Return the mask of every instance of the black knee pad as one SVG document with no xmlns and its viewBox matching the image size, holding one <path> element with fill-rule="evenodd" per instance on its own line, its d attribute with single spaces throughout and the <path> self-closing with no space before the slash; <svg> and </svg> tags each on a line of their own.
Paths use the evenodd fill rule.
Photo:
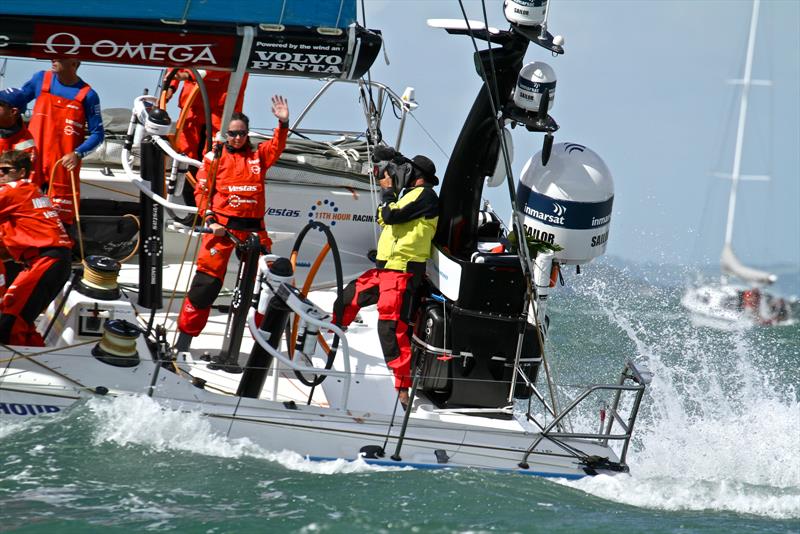
<svg viewBox="0 0 800 534">
<path fill-rule="evenodd" d="M 60 249 L 52 252 L 53 256 L 59 260 L 52 264 L 42 275 L 21 311 L 20 315 L 23 320 L 32 324 L 36 319 L 58 295 L 69 278 L 71 271 L 71 265 L 69 259 L 69 251 L 66 249 Z"/>
<path fill-rule="evenodd" d="M 396 335 L 397 325 L 397 321 L 383 320 L 379 320 L 377 326 L 378 335 L 386 363 L 388 363 L 397 358 L 400 354 L 400 349 L 398 344 Z"/>
<path fill-rule="evenodd" d="M 14 324 L 17 319 L 15 315 L 2 314 L 0 317 L 0 343 L 6 344 L 10 341 L 10 337 Z"/>
<path fill-rule="evenodd" d="M 210 308 L 221 290 L 223 283 L 221 280 L 202 272 L 197 272 L 192 282 L 191 288 L 188 293 L 188 299 L 194 307 L 201 309 Z"/>
</svg>

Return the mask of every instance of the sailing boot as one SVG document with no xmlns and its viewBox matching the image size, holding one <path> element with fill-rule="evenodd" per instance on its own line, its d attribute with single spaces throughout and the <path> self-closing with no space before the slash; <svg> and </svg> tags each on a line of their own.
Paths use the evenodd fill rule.
<svg viewBox="0 0 800 534">
<path fill-rule="evenodd" d="M 179 330 L 179 334 L 176 342 L 174 348 L 177 353 L 188 352 L 193 338 L 194 337 L 190 335 Z"/>
</svg>

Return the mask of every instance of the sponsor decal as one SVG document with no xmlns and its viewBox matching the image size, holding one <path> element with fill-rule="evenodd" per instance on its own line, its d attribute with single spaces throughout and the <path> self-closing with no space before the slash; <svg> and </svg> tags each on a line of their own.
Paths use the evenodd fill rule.
<svg viewBox="0 0 800 534">
<path fill-rule="evenodd" d="M 53 206 L 50 197 L 43 196 L 32 199 L 33 206 L 38 209 L 41 208 L 48 208 Z"/>
<path fill-rule="evenodd" d="M 265 72 L 289 75 L 329 77 L 341 77 L 347 74 L 345 70 L 349 64 L 347 60 L 348 41 L 346 33 L 340 36 L 317 36 L 293 32 L 289 30 L 278 35 L 273 32 L 260 32 L 255 41 L 250 55 L 248 68 L 249 72 Z"/>
<path fill-rule="evenodd" d="M 526 205 L 524 209 L 525 214 L 529 216 L 540 220 L 547 223 L 555 225 L 563 226 L 565 218 L 557 215 L 555 216 L 539 211 L 534 208 L 530 206 Z"/>
<path fill-rule="evenodd" d="M 294 210 L 283 208 L 267 208 L 267 216 L 275 216 L 296 218 L 300 216 L 300 210 Z"/>
<path fill-rule="evenodd" d="M 229 196 L 227 200 L 228 204 L 235 209 L 243 204 L 257 204 L 257 200 L 255 199 L 242 198 L 235 194 Z"/>
<path fill-rule="evenodd" d="M 534 219 L 550 226 L 576 230 L 597 229 L 609 224 L 613 205 L 613 196 L 604 201 L 594 202 L 580 202 L 560 199 L 556 200 L 533 190 L 525 184 L 519 184 L 517 192 L 517 208 L 528 218 Z M 581 145 L 573 145 L 574 149 Z"/>
<path fill-rule="evenodd" d="M 534 239 L 540 241 L 552 244 L 555 242 L 555 235 L 536 228 L 523 224 L 526 234 L 530 236 Z"/>
<path fill-rule="evenodd" d="M 26 416 L 60 412 L 61 408 L 57 406 L 51 405 L 27 404 L 11 403 L 0 403 L 0 413 L 11 415 Z"/>
<path fill-rule="evenodd" d="M 310 208 L 308 214 L 308 218 L 309 222 L 318 221 L 324 222 L 332 227 L 338 222 L 346 221 L 361 222 L 374 222 L 374 216 L 372 215 L 341 212 L 335 202 L 327 199 L 315 201 Z"/>
<path fill-rule="evenodd" d="M 141 37 L 128 40 L 114 34 L 110 34 L 114 39 L 104 38 L 84 43 L 79 36 L 69 32 L 57 32 L 49 35 L 43 44 L 45 53 L 58 57 L 79 55 L 84 48 L 95 58 L 104 59 L 127 60 L 140 60 L 158 63 L 167 62 L 176 64 L 181 63 L 195 64 L 201 62 L 205 62 L 216 65 L 217 61 L 212 51 L 213 43 L 177 44 L 172 44 L 153 42 L 144 42 Z"/>
<path fill-rule="evenodd" d="M 557 82 L 537 82 L 520 77 L 518 80 L 518 85 L 523 88 L 533 93 L 541 94 L 547 92 L 553 93 Z M 533 99 L 533 95 L 526 94 L 524 91 L 519 95 L 524 98 Z"/>
<path fill-rule="evenodd" d="M 449 276 L 441 270 L 438 264 L 434 262 L 430 262 L 429 264 L 437 275 L 444 280 L 448 280 Z"/>
<path fill-rule="evenodd" d="M 242 302 L 242 295 L 238 285 L 234 290 L 231 301 L 231 305 L 233 309 L 238 309 Z"/>
<path fill-rule="evenodd" d="M 514 0 L 517 4 L 528 7 L 541 7 L 546 4 L 547 0 Z"/>
<path fill-rule="evenodd" d="M 256 175 L 260 175 L 261 173 L 260 160 L 257 158 L 253 158 L 255 159 L 251 159 L 247 160 L 247 164 L 250 165 L 250 170 L 251 174 Z"/>
<path fill-rule="evenodd" d="M 189 32 L 184 28 L 170 28 L 158 31 L 138 29 L 134 23 L 128 25 L 90 26 L 49 22 L 32 22 L 21 18 L 7 17 L 0 24 L 0 46 L 4 54 L 48 59 L 62 57 L 93 61 L 156 66 L 182 66 L 202 68 L 232 68 L 237 37 L 230 35 L 193 31 Z"/>
<path fill-rule="evenodd" d="M 591 247 L 595 247 L 603 245 L 607 242 L 609 234 L 609 230 L 599 235 L 593 236 L 591 240 Z"/>
<path fill-rule="evenodd" d="M 578 152 L 584 152 L 585 150 L 585 146 L 575 143 L 567 143 L 564 147 L 564 151 L 571 154 L 572 153 L 577 151 Z"/>
<path fill-rule="evenodd" d="M 258 185 L 243 185 L 239 186 L 233 185 L 228 187 L 228 192 L 254 192 L 258 190 Z"/>
</svg>

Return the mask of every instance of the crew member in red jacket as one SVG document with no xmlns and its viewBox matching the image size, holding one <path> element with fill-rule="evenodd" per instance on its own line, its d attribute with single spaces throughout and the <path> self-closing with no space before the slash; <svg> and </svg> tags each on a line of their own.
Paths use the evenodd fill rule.
<svg viewBox="0 0 800 534">
<path fill-rule="evenodd" d="M 10 150 L 16 150 L 23 151 L 29 154 L 32 164 L 32 168 L 29 179 L 36 184 L 41 184 L 41 173 L 39 169 L 36 146 L 32 136 L 22 120 L 22 114 L 26 111 L 27 102 L 22 91 L 15 88 L 6 88 L 0 92 L 0 154 Z M 0 299 L 4 293 L 7 285 L 10 284 L 22 268 L 0 247 Z"/>
<path fill-rule="evenodd" d="M 33 183 L 41 184 L 41 172 L 38 167 L 38 154 L 33 137 L 23 122 L 22 117 L 28 105 L 24 94 L 20 89 L 12 88 L 6 88 L 0 92 L 0 154 L 9 150 L 23 151 L 29 154 L 32 164 L 32 169 L 29 178 Z"/>
<path fill-rule="evenodd" d="M 8 151 L 0 155 L 0 233 L 3 245 L 14 260 L 25 266 L 12 284 L 8 287 L 0 305 L 0 343 L 16 345 L 44 346 L 43 340 L 35 328 L 34 321 L 60 291 L 70 275 L 71 242 L 49 197 L 45 196 L 38 187 L 28 179 L 31 167 L 30 157 L 27 153 L 19 151 Z"/>
<path fill-rule="evenodd" d="M 177 140 L 176 146 L 178 151 L 193 159 L 199 159 L 204 150 L 207 131 L 205 120 L 205 111 L 202 96 L 198 93 L 189 105 L 189 99 L 197 85 L 190 70 L 181 69 L 174 77 L 167 91 L 167 101 L 177 91 L 179 84 L 183 83 L 179 98 L 179 107 L 186 112 L 185 122 Z M 221 119 L 225 101 L 227 97 L 231 73 L 223 71 L 202 71 L 198 71 L 202 77 L 208 96 L 210 107 L 213 135 L 221 130 Z M 234 106 L 234 112 L 242 112 L 244 94 L 249 75 L 245 74 L 241 86 L 237 100 Z"/>
<path fill-rule="evenodd" d="M 289 108 L 284 97 L 276 95 L 272 97 L 272 112 L 280 121 L 270 141 L 262 143 L 254 151 L 248 138 L 249 120 L 243 113 L 234 113 L 228 126 L 225 143 L 218 158 L 211 152 L 206 154 L 198 178 L 195 194 L 199 213 L 212 212 L 204 219 L 214 233 L 204 235 L 197 260 L 197 270 L 180 312 L 178 323 L 180 334 L 176 347 L 178 351 L 188 350 L 192 337 L 196 337 L 206 325 L 211 306 L 221 290 L 229 258 L 236 245 L 225 234 L 226 230 L 243 241 L 252 232 L 257 232 L 263 249 L 268 252 L 272 246 L 265 227 L 265 191 L 264 182 L 266 170 L 276 162 L 285 147 L 288 131 Z"/>
</svg>

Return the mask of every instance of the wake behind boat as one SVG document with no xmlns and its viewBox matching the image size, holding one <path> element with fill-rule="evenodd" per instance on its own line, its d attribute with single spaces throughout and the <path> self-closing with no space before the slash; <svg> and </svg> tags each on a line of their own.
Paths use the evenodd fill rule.
<svg viewBox="0 0 800 534">
<path fill-rule="evenodd" d="M 114 259 L 90 256 L 49 309 L 41 328 L 47 347 L 8 347 L 0 382 L 0 416 L 19 417 L 61 412 L 82 398 L 146 395 L 169 407 L 204 414 L 217 432 L 232 437 L 246 437 L 267 449 L 290 449 L 313 459 L 362 458 L 371 463 L 439 468 L 469 467 L 568 477 L 627 471 L 626 455 L 649 374 L 631 361 L 624 364 L 617 383 L 591 385 L 573 398 L 564 398 L 547 362 L 547 296 L 557 285 L 561 266 L 586 264 L 606 251 L 613 200 L 613 181 L 604 163 L 591 149 L 576 143 L 553 143 L 558 124 L 549 113 L 555 94 L 555 72 L 544 62 L 522 63 L 531 41 L 552 54 L 563 54 L 562 39 L 547 32 L 546 10 L 511 1 L 506 12 L 512 27 L 501 31 L 476 21 L 431 20 L 430 25 L 495 45 L 474 54 L 484 83 L 463 127 L 442 181 L 439 223 L 414 330 L 413 384 L 407 411 L 401 408 L 377 340 L 377 313 L 369 308 L 345 332 L 329 314 L 346 281 L 370 263 L 374 239 L 373 221 L 339 217 L 339 200 L 321 200 L 292 218 L 309 224 L 268 228 L 287 234 L 283 255 L 260 256 L 251 238 L 238 242 L 241 260 L 228 307 L 219 307 L 190 351 L 175 351 L 175 315 L 165 302 L 181 296 L 163 295 L 165 258 L 176 251 L 163 232 L 174 231 L 174 238 L 208 230 L 176 220 L 197 210 L 180 203 L 169 187 L 180 183 L 181 165 L 193 165 L 166 141 L 172 124 L 153 96 L 137 98 L 121 150 L 120 180 L 138 192 L 139 266 L 136 296 L 116 280 L 120 266 Z M 181 13 L 179 26 L 162 22 L 166 14 L 122 13 L 131 32 L 151 54 L 143 59 L 115 43 L 74 49 L 82 58 L 183 67 L 190 61 L 204 67 L 233 70 L 232 84 L 258 69 L 291 70 L 266 59 L 293 61 L 265 50 L 314 35 L 320 51 L 338 42 L 344 55 L 338 75 L 346 79 L 360 78 L 376 55 L 375 33 L 355 25 L 355 2 L 333 2 L 307 9 L 325 15 L 348 5 L 335 27 L 306 26 L 307 20 L 290 21 L 272 12 L 281 2 L 266 2 L 252 20 L 232 17 L 209 28 L 201 4 Z M 113 20 L 96 16 L 86 24 L 57 11 L 42 16 L 35 1 L 29 8 L 1 9 L 38 37 L 33 41 L 20 31 L 13 33 L 7 53 L 46 58 L 59 34 L 88 42 Z M 381 107 L 372 105 L 372 83 L 361 83 L 362 95 L 369 102 L 365 165 L 356 174 L 366 174 L 362 189 L 350 195 L 373 203 L 374 167 L 387 151 L 378 130 Z M 296 211 L 291 197 L 334 194 L 330 176 L 298 185 L 295 177 L 269 176 L 288 190 L 284 198 L 271 190 L 266 197 L 276 219 Z M 544 134 L 542 150 L 529 159 L 515 190 L 506 125 Z M 480 200 L 486 176 L 492 185 L 507 185 L 513 209 L 512 235 Z M 154 60 L 154 47 L 190 39 L 198 54 L 176 55 L 179 44 Z M 412 102 L 386 90 L 382 96 L 407 113 Z M 83 183 L 101 184 L 105 167 L 101 163 Z M 295 170 L 320 175 L 321 164 L 308 169 L 304 153 Z M 359 43 L 370 43 L 371 59 L 359 61 Z M 324 263 L 332 277 L 318 284 L 314 277 Z M 207 42 L 222 43 L 227 63 L 216 61 L 220 56 Z M 367 231 L 356 235 L 343 222 L 363 223 Z M 338 147 L 353 160 L 360 161 L 360 149 Z"/>
</svg>

